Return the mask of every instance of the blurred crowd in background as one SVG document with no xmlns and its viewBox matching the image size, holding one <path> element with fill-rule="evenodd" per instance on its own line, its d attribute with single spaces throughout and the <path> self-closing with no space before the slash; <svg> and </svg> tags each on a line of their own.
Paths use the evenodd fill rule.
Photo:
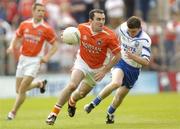
<svg viewBox="0 0 180 129">
<path fill-rule="evenodd" d="M 46 0 L 46 7 L 47 11 L 46 20 L 55 30 L 59 36 L 63 29 L 69 26 L 76 26 L 80 23 L 88 21 L 88 14 L 91 9 L 95 8 L 99 8 L 104 9 L 106 13 L 107 19 L 106 25 L 110 27 L 111 29 L 116 30 L 117 27 L 128 18 L 133 15 L 141 17 L 142 21 L 142 27 L 150 36 L 152 40 L 152 57 L 151 62 L 149 67 L 143 69 L 143 70 L 156 71 L 180 71 L 180 0 Z M 16 70 L 16 66 L 19 55 L 19 47 L 16 48 L 14 55 L 7 55 L 6 50 L 12 38 L 15 33 L 16 28 L 19 26 L 20 22 L 31 17 L 32 13 L 31 11 L 34 0 L 0 0 L 0 75 L 14 75 Z M 77 52 L 78 46 L 72 46 L 64 44 L 59 41 L 59 47 L 58 51 L 48 63 L 42 66 L 42 73 L 54 73 L 69 72 L 72 66 Z"/>
</svg>

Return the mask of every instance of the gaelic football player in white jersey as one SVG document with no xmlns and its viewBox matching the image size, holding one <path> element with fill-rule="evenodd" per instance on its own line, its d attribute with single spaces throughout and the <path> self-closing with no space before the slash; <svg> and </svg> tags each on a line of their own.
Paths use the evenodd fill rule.
<svg viewBox="0 0 180 129">
<path fill-rule="evenodd" d="M 121 43 L 121 51 L 122 57 L 120 61 L 116 64 L 112 70 L 112 80 L 98 95 L 91 103 L 87 104 L 84 108 L 87 113 L 90 113 L 92 109 L 96 107 L 99 103 L 109 95 L 116 89 L 117 89 L 116 93 L 113 99 L 111 104 L 108 108 L 107 113 L 107 119 L 105 123 L 110 124 L 114 123 L 114 113 L 115 111 L 122 102 L 125 97 L 133 86 L 138 78 L 141 67 L 149 65 L 150 59 L 150 54 L 151 40 L 149 36 L 142 29 L 141 25 L 141 21 L 138 17 L 134 16 L 132 16 L 125 22 L 118 27 L 117 32 Z"/>
</svg>

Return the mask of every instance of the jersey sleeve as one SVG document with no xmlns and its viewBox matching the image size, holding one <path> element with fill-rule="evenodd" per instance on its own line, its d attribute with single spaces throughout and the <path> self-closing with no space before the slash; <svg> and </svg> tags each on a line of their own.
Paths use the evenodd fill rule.
<svg viewBox="0 0 180 129">
<path fill-rule="evenodd" d="M 17 30 L 16 31 L 16 36 L 18 37 L 22 37 L 23 36 L 24 28 L 24 23 L 21 23 Z"/>
<path fill-rule="evenodd" d="M 143 42 L 142 51 L 141 57 L 142 57 L 148 60 L 149 61 L 150 61 L 151 51 L 151 39 L 150 38 L 148 39 Z"/>
<path fill-rule="evenodd" d="M 51 44 L 55 43 L 54 42 L 57 38 L 57 36 L 55 32 L 52 28 L 49 28 L 47 29 L 46 40 Z"/>
<path fill-rule="evenodd" d="M 111 33 L 111 37 L 109 43 L 110 41 L 109 46 L 109 47 L 113 54 L 116 54 L 120 52 L 120 50 L 121 50 L 119 41 L 116 35 L 117 34 Z"/>
</svg>

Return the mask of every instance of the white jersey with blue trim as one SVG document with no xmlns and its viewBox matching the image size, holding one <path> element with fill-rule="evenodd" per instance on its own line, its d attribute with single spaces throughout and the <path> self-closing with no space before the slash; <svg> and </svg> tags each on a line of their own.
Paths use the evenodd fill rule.
<svg viewBox="0 0 180 129">
<path fill-rule="evenodd" d="M 128 64 L 136 68 L 141 68 L 142 66 L 142 65 L 127 57 L 126 52 L 127 50 L 131 52 L 148 60 L 149 61 L 150 61 L 151 49 L 151 40 L 147 33 L 143 31 L 143 30 L 139 32 L 136 36 L 132 38 L 128 33 L 127 21 L 118 27 L 116 31 L 121 43 L 121 49 L 122 59 Z"/>
</svg>

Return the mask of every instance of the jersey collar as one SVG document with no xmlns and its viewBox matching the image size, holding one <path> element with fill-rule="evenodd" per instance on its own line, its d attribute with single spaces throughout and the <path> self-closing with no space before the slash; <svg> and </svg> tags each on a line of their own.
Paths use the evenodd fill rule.
<svg viewBox="0 0 180 129">
<path fill-rule="evenodd" d="M 35 28 L 43 24 L 44 20 L 42 19 L 39 23 L 35 23 L 34 20 L 34 18 L 32 18 L 33 27 Z"/>
</svg>

